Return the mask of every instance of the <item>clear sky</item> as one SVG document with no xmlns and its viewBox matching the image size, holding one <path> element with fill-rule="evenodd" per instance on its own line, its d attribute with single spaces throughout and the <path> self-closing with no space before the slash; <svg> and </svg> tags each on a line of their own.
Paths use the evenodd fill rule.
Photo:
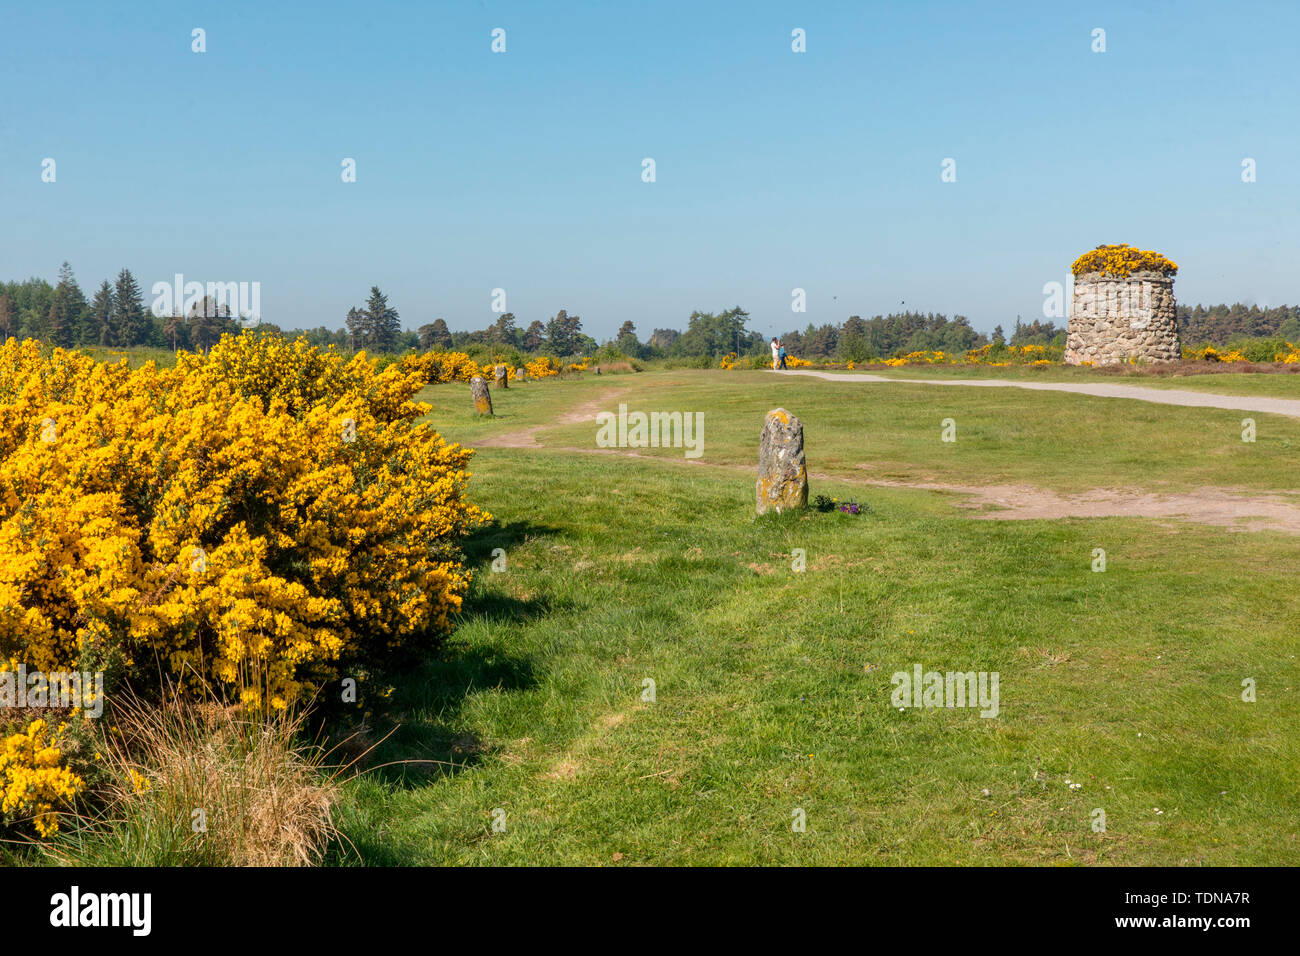
<svg viewBox="0 0 1300 956">
<path fill-rule="evenodd" d="M 1300 303 L 1300 62 L 1300 3 L 1280 2 L 674 2 L 333 2 L 0 2 L 0 278 L 49 277 L 68 259 L 86 292 L 126 265 L 145 289 L 180 272 L 190 281 L 260 281 L 264 318 L 286 327 L 337 326 L 377 283 L 411 329 L 442 315 L 454 330 L 487 326 L 495 287 L 523 325 L 567 308 L 599 339 L 630 318 L 644 339 L 654 327 L 684 327 L 690 311 L 744 306 L 761 333 L 906 308 L 967 315 L 980 331 L 1042 316 L 1044 282 L 1065 281 L 1072 258 L 1102 242 L 1125 242 L 1165 253 L 1181 266 L 1175 289 L 1179 302 Z M 807 313 L 791 313 L 791 289 L 806 289 Z M 191 52 L 193 28 L 205 29 L 207 53 Z M 356 159 L 357 182 L 341 182 L 343 159 Z M 506 30 L 506 53 L 492 53 L 492 29 Z M 806 30 L 806 53 L 791 51 L 793 29 Z M 56 160 L 56 182 L 41 182 L 43 159 Z M 940 181 L 944 159 L 955 159 L 957 182 Z M 1244 158 L 1255 159 L 1257 182 L 1242 183 Z M 655 159 L 656 182 L 642 182 L 643 158 Z M 1093 53 L 1093 29 L 1105 29 L 1106 52 Z"/>
</svg>

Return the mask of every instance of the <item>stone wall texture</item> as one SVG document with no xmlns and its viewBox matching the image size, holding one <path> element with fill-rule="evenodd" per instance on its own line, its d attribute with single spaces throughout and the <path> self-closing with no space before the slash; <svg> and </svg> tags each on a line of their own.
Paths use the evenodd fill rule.
<svg viewBox="0 0 1300 956">
<path fill-rule="evenodd" d="M 1153 272 L 1139 272 L 1125 278 L 1089 273 L 1075 279 L 1064 359 L 1066 364 L 1078 365 L 1086 362 L 1099 365 L 1133 361 L 1159 363 L 1180 360 L 1181 352 L 1177 329 L 1172 277 Z"/>
</svg>

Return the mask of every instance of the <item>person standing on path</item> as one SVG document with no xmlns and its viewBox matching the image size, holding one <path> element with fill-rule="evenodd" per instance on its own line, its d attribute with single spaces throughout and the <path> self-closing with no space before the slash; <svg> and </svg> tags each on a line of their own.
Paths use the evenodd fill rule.
<svg viewBox="0 0 1300 956">
<path fill-rule="evenodd" d="M 787 369 L 786 358 L 787 360 L 787 353 L 786 349 L 782 343 L 778 343 L 778 349 L 779 363 L 778 368 L 782 370 Z"/>
<path fill-rule="evenodd" d="M 779 351 L 780 347 L 777 339 L 773 338 L 771 341 L 772 363 L 773 370 L 777 370 L 779 367 Z"/>
</svg>

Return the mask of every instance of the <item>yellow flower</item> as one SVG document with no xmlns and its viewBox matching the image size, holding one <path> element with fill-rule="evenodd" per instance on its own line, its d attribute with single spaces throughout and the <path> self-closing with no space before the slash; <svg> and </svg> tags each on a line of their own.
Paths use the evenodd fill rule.
<svg viewBox="0 0 1300 956">
<path fill-rule="evenodd" d="M 1095 249 L 1078 257 L 1072 265 L 1073 275 L 1079 276 L 1094 272 L 1119 277 L 1126 277 L 1135 272 L 1143 271 L 1156 272 L 1170 277 L 1178 272 L 1177 264 L 1157 252 L 1139 250 L 1126 244 L 1100 245 Z"/>
<path fill-rule="evenodd" d="M 446 632 L 468 586 L 469 574 L 458 561 L 457 543 L 487 516 L 465 499 L 472 451 L 448 443 L 421 419 L 430 407 L 412 401 L 424 373 L 397 363 L 382 370 L 362 353 L 351 358 L 272 335 L 227 336 L 206 355 L 181 354 L 174 369 L 97 364 L 86 355 L 9 339 L 0 350 L 0 540 L 0 660 L 48 671 L 79 670 L 82 654 L 112 661 L 143 683 L 163 672 L 185 689 L 211 682 L 236 690 L 251 707 L 281 708 L 329 680 Z M 46 419 L 56 422 L 52 443 L 41 436 Z"/>
<path fill-rule="evenodd" d="M 36 719 L 25 730 L 0 741 L 0 816 L 30 818 L 39 836 L 47 837 L 58 831 L 57 805 L 69 802 L 84 789 L 84 782 L 63 764 L 63 755 L 57 743 L 57 733 L 47 736 L 47 726 L 44 720 Z"/>
</svg>

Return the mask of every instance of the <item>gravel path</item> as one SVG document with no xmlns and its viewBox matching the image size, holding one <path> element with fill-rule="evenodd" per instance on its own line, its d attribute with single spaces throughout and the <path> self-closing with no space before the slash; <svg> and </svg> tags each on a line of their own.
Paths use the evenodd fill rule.
<svg viewBox="0 0 1300 956">
<path fill-rule="evenodd" d="M 1066 494 L 1030 485 L 967 485 L 925 481 L 908 481 L 811 473 L 810 478 L 873 486 L 905 487 L 959 495 L 962 507 L 976 510 L 972 517 L 988 520 L 1130 517 L 1177 519 L 1224 527 L 1237 532 L 1273 530 L 1300 535 L 1300 492 L 1250 493 L 1243 489 L 1208 487 L 1188 492 L 1163 494 L 1098 488 Z M 1269 412 L 1300 417 L 1300 400 L 1221 396 L 1191 391 L 1166 391 L 1134 386 L 1097 384 L 1019 383 L 996 380 L 930 380 L 898 379 L 869 374 L 841 375 L 817 371 L 791 370 L 783 374 L 872 383 L 904 382 L 924 384 L 1022 387 L 1032 389 L 1075 392 L 1097 396 L 1128 398 L 1171 404 Z M 666 460 L 637 450 L 542 446 L 535 435 L 546 425 L 537 425 L 484 438 L 472 443 L 475 448 L 545 448 L 566 453 L 605 454 Z M 567 424 L 593 420 L 596 412 L 627 391 L 613 388 L 559 416 L 556 423 Z M 724 464 L 716 466 L 752 475 L 752 465 Z M 669 462 L 697 466 L 707 464 L 700 460 L 669 458 Z"/>
<path fill-rule="evenodd" d="M 1023 382 L 992 379 L 903 379 L 870 374 L 834 373 L 811 370 L 787 370 L 775 374 L 792 376 L 801 375 L 836 381 L 875 383 L 899 382 L 940 386 L 1007 387 L 1033 390 L 1077 393 L 1098 397 L 1131 399 L 1169 405 L 1216 408 L 1277 414 L 1300 418 L 1300 399 L 1223 395 L 1185 390 L 1159 389 L 1120 384 L 1060 383 Z"/>
</svg>

